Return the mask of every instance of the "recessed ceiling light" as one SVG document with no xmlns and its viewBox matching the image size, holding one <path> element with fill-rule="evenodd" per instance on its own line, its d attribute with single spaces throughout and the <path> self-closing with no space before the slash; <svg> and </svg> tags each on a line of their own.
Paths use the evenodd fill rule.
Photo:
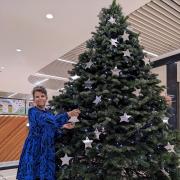
<svg viewBox="0 0 180 180">
<path fill-rule="evenodd" d="M 55 17 L 51 14 L 46 14 L 46 18 L 49 19 L 53 19 Z"/>
<path fill-rule="evenodd" d="M 2 66 L 1 68 L 2 70 L 6 68 Z"/>
<path fill-rule="evenodd" d="M 19 49 L 16 49 L 17 52 L 21 52 L 23 50 Z"/>
</svg>

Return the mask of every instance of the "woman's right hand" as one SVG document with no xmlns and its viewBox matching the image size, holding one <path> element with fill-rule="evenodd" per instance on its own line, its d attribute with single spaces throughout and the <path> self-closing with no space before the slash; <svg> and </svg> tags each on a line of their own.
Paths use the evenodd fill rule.
<svg viewBox="0 0 180 180">
<path fill-rule="evenodd" d="M 63 128 L 68 129 L 73 129 L 75 126 L 75 124 L 71 123 L 66 123 L 68 124 L 64 124 L 63 127 Z"/>
<path fill-rule="evenodd" d="M 75 109 L 66 113 L 69 115 L 67 116 L 71 117 L 75 116 L 78 117 L 80 113 L 80 110 L 79 109 Z"/>
</svg>

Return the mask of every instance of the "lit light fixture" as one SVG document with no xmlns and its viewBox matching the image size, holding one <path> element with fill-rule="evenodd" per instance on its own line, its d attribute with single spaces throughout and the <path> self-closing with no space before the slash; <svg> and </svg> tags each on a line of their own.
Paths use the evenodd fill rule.
<svg viewBox="0 0 180 180">
<path fill-rule="evenodd" d="M 64 62 L 66 62 L 72 64 L 77 64 L 77 63 L 72 61 L 66 60 L 65 60 L 58 58 L 57 60 Z"/>
<path fill-rule="evenodd" d="M 17 52 L 21 52 L 23 50 L 19 49 L 16 49 Z"/>
<path fill-rule="evenodd" d="M 80 76 L 76 75 L 72 76 L 69 78 L 72 80 L 76 80 L 80 78 Z"/>
<path fill-rule="evenodd" d="M 153 56 L 155 57 L 159 56 L 158 55 L 148 51 L 144 50 L 143 51 L 143 52 Z"/>
<path fill-rule="evenodd" d="M 10 95 L 7 97 L 9 98 L 14 96 L 19 93 L 14 93 Z"/>
<path fill-rule="evenodd" d="M 37 85 L 38 85 L 49 80 L 50 79 L 45 79 L 40 81 L 39 81 L 34 84 Z"/>
<path fill-rule="evenodd" d="M 35 73 L 36 76 L 45 77 L 51 79 L 55 79 L 60 80 L 67 81 L 70 79 L 58 76 L 46 75 L 48 74 Z"/>
<path fill-rule="evenodd" d="M 53 19 L 55 17 L 51 14 L 46 14 L 46 18 L 49 19 Z"/>
<path fill-rule="evenodd" d="M 1 68 L 2 70 L 6 68 L 2 66 Z"/>
</svg>

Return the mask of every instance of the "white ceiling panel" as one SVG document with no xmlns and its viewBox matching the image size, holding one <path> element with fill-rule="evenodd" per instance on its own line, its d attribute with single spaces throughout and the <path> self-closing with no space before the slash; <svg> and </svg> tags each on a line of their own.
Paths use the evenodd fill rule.
<svg viewBox="0 0 180 180">
<path fill-rule="evenodd" d="M 1 90 L 5 92 L 18 92 L 24 94 L 29 93 L 34 85 L 40 81 L 46 80 L 41 84 L 57 93 L 57 89 L 63 87 L 65 81 L 51 77 L 61 77 L 68 78 L 67 71 L 72 69 L 73 64 L 77 63 L 79 54 L 83 53 L 85 49 L 85 41 L 91 37 L 91 32 L 95 30 L 95 27 L 98 23 L 98 14 L 101 8 L 109 6 L 113 0 L 104 0 L 100 1 L 94 0 L 79 0 L 75 1 L 65 0 L 60 1 L 56 0 L 43 0 L 33 1 L 16 0 L 12 1 L 8 0 L 1 0 L 0 15 L 1 31 L 0 38 L 1 42 L 0 49 L 0 65 L 6 68 L 0 73 Z M 140 33 L 140 42 L 145 50 L 158 55 L 162 55 L 175 50 L 180 49 L 180 0 L 133 0 L 133 4 L 131 0 L 117 0 L 122 6 L 124 14 L 129 16 L 128 21 L 135 32 Z M 55 17 L 52 21 L 45 18 L 46 13 L 52 13 Z M 37 73 L 51 76 L 50 77 L 40 77 Z M 14 50 L 17 48 L 22 48 L 22 52 L 19 53 Z M 58 57 L 65 61 L 57 61 Z"/>
</svg>

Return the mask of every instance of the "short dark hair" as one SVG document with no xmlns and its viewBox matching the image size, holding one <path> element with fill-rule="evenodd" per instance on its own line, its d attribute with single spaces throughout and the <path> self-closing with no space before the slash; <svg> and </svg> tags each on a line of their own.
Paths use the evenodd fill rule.
<svg viewBox="0 0 180 180">
<path fill-rule="evenodd" d="M 33 88 L 32 93 L 34 99 L 35 92 L 37 92 L 37 91 L 42 93 L 46 95 L 47 97 L 47 91 L 45 87 L 43 86 L 37 86 Z"/>
</svg>

